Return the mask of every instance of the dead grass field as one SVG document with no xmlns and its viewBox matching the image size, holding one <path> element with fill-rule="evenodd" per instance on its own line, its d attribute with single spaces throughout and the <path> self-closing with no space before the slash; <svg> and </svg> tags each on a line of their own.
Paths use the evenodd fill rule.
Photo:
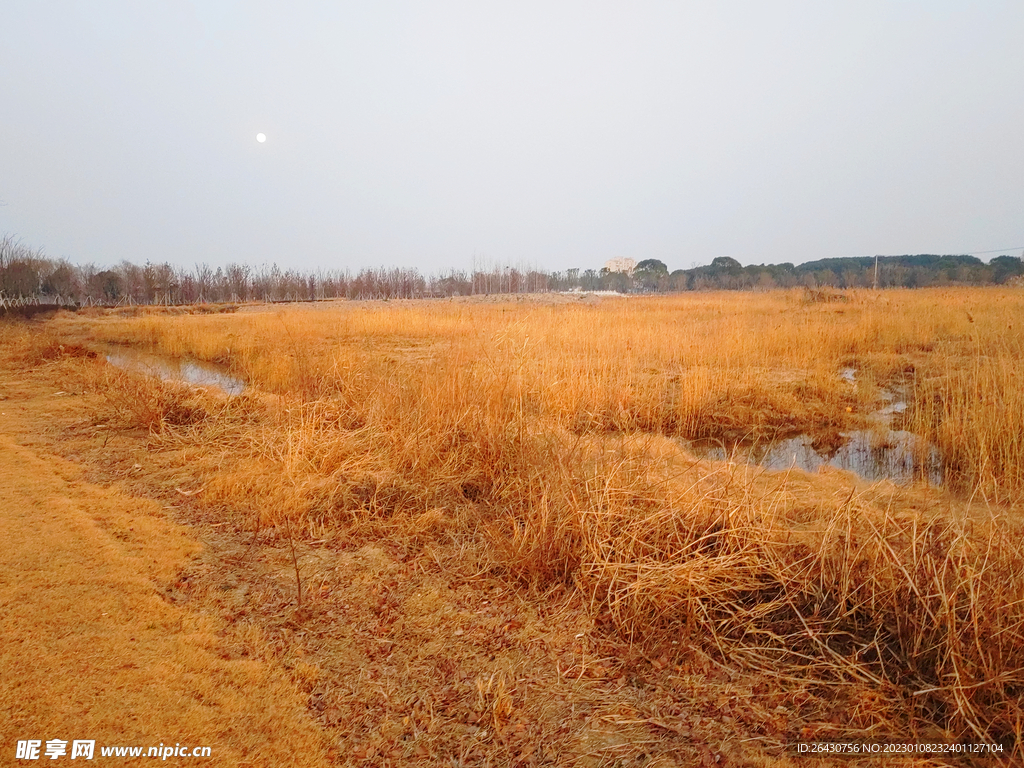
<svg viewBox="0 0 1024 768">
<path fill-rule="evenodd" d="M 81 313 L 2 330 L 7 362 L 68 393 L 66 409 L 39 428 L 48 446 L 134 493 L 175 502 L 178 517 L 203 533 L 204 553 L 173 582 L 168 595 L 222 618 L 228 644 L 259 635 L 267 661 L 291 671 L 342 764 L 439 765 L 785 765 L 795 739 L 962 739 L 1003 743 L 1005 759 L 1019 759 L 1024 641 L 1024 555 L 1019 514 L 1024 492 L 1023 292 L 959 288 L 947 290 L 826 293 L 785 292 L 570 301 L 338 303 L 329 308 L 276 307 L 229 314 Z M 769 473 L 740 463 L 700 461 L 678 438 L 767 439 L 802 433 L 836 439 L 841 431 L 864 426 L 894 383 L 912 393 L 904 424 L 943 450 L 947 465 L 946 488 L 869 484 L 841 471 Z M 252 385 L 246 394 L 231 398 L 112 369 L 78 350 L 105 342 L 215 362 Z M 855 385 L 839 374 L 855 368 Z"/>
<path fill-rule="evenodd" d="M 46 413 L 61 401 L 21 380 L 13 380 L 7 371 L 0 400 L 0 524 L 5 540 L 0 556 L 0 692 L 0 730 L 4 765 L 13 765 L 17 740 L 65 739 L 70 756 L 73 739 L 96 740 L 95 760 L 103 746 L 168 746 L 212 747 L 205 764 L 230 766 L 327 765 L 327 745 L 291 679 L 275 665 L 258 661 L 265 645 L 257 632 L 247 638 L 254 652 L 243 658 L 226 653 L 222 641 L 223 623 L 219 617 L 191 613 L 162 599 L 161 592 L 200 549 L 188 530 L 168 522 L 159 504 L 87 482 L 80 467 L 13 440 L 25 437 L 26 411 Z"/>
</svg>

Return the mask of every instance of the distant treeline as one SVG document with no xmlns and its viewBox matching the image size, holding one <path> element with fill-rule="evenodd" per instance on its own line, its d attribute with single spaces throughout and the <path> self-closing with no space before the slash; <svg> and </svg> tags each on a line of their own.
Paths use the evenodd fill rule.
<svg viewBox="0 0 1024 768">
<path fill-rule="evenodd" d="M 354 274 L 346 270 L 283 270 L 276 265 L 255 268 L 246 264 L 230 264 L 220 269 L 197 263 L 194 268 L 178 267 L 166 263 L 137 265 L 126 260 L 111 268 L 100 269 L 91 264 L 75 265 L 65 259 L 52 259 L 9 235 L 0 237 L 0 299 L 74 305 L 179 304 L 258 301 L 279 302 L 340 298 L 359 299 L 385 299 L 439 297 L 479 294 L 541 292 L 549 290 L 549 276 L 538 271 L 507 267 L 470 272 L 453 270 L 426 278 L 416 269 L 390 268 L 363 269 Z"/>
<path fill-rule="evenodd" d="M 670 292 L 700 290 L 745 290 L 781 287 L 873 287 L 918 287 L 953 284 L 1002 284 L 1024 275 L 1024 263 L 1020 258 L 1002 255 L 986 263 L 972 256 L 885 256 L 876 258 L 834 258 L 800 264 L 742 266 L 736 259 L 717 257 L 710 265 L 672 272 L 659 260 L 640 261 L 632 275 L 593 269 L 546 273 L 535 269 L 504 267 L 466 271 L 454 270 L 426 277 L 414 269 L 390 268 L 363 269 L 354 274 L 344 270 L 305 271 L 234 264 L 219 269 L 200 263 L 193 268 L 148 263 L 140 265 L 125 261 L 112 268 L 100 269 L 90 264 L 76 265 L 65 259 L 52 259 L 10 235 L 0 236 L 0 300 L 6 303 L 35 303 L 68 305 L 175 304 L 257 301 L 305 301 L 336 298 L 363 299 L 387 299 L 559 291 Z"/>
<path fill-rule="evenodd" d="M 795 265 L 791 263 L 743 266 L 735 259 L 724 257 L 715 258 L 710 265 L 672 271 L 660 260 L 640 261 L 631 277 L 621 273 L 571 270 L 550 275 L 550 288 L 557 290 L 569 289 L 662 292 L 713 290 L 746 290 L 801 287 L 855 288 L 860 287 L 921 287 L 955 284 L 1002 284 L 1024 275 L 1024 261 L 1018 257 L 1006 255 L 999 256 L 986 263 L 971 255 L 906 255 L 902 256 L 882 256 L 876 257 L 831 258 Z"/>
</svg>

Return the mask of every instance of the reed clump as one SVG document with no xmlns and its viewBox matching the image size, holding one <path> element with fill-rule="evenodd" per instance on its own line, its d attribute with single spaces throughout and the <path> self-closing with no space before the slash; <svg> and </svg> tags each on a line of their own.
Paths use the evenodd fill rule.
<svg viewBox="0 0 1024 768">
<path fill-rule="evenodd" d="M 1020 337 L 1006 337 L 1000 345 L 962 357 L 949 357 L 916 382 L 914 427 L 944 451 L 948 475 L 955 486 L 965 492 L 976 492 L 989 499 L 1000 502 L 1019 502 L 1024 494 L 1024 390 L 1020 385 L 1022 350 Z"/>
<path fill-rule="evenodd" d="M 94 384 L 108 394 L 112 422 L 161 434 L 169 429 L 196 425 L 210 417 L 211 409 L 208 397 L 195 389 L 175 383 L 145 380 L 139 376 L 117 371 L 102 370 L 102 379 Z"/>
</svg>

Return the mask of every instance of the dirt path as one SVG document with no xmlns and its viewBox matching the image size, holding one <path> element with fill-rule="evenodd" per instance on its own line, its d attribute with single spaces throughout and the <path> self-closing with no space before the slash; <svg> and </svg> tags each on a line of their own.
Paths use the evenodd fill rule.
<svg viewBox="0 0 1024 768">
<path fill-rule="evenodd" d="M 199 547 L 186 530 L 167 521 L 156 503 L 85 482 L 78 466 L 17 443 L 19 403 L 0 402 L 0 529 L 3 533 L 0 560 L 0 764 L 33 764 L 16 760 L 17 741 L 41 740 L 40 757 L 45 760 L 46 741 L 64 739 L 69 761 L 74 740 L 95 740 L 95 760 L 118 765 L 125 757 L 102 757 L 103 746 L 153 747 L 178 744 L 211 748 L 211 758 L 169 757 L 168 764 L 313 766 L 326 764 L 322 733 L 309 717 L 293 685 L 267 663 L 247 658 L 230 660 L 219 656 L 216 621 L 167 602 L 160 594 Z"/>
</svg>

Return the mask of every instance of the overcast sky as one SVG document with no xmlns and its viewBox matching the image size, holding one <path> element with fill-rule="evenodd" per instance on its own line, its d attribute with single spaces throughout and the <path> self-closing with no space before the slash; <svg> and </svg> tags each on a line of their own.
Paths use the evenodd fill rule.
<svg viewBox="0 0 1024 768">
<path fill-rule="evenodd" d="M 83 1 L 3 0 L 0 21 L 0 230 L 74 262 L 272 263 L 306 269 L 412 265 L 428 272 L 476 263 L 598 268 L 610 257 L 659 258 L 675 270 L 729 255 L 746 264 L 877 254 L 1003 252 L 1019 255 L 1024 242 L 1024 2 L 926 0 L 631 2 L 272 2 L 216 0 Z"/>
</svg>

